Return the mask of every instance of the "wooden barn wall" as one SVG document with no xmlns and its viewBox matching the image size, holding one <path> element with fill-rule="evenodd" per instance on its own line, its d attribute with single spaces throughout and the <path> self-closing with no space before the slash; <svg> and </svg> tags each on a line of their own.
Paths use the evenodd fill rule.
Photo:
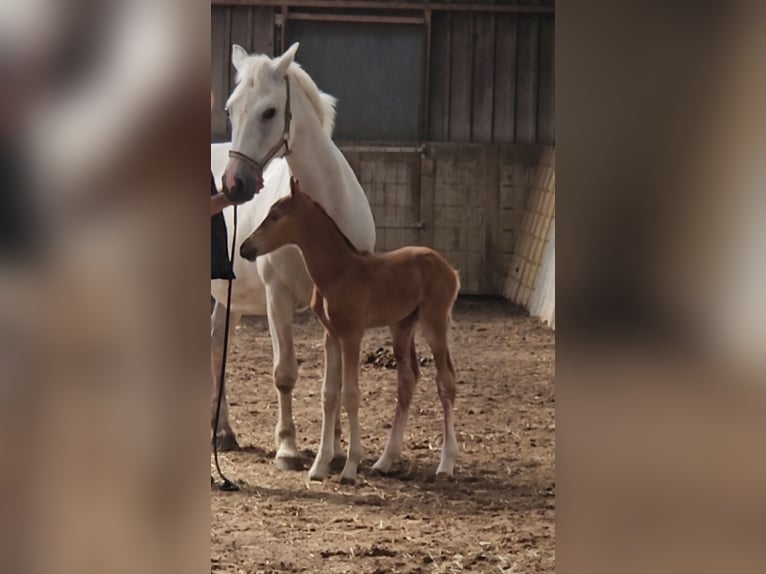
<svg viewBox="0 0 766 574">
<path fill-rule="evenodd" d="M 518 253 L 519 240 L 527 234 L 529 198 L 536 196 L 550 171 L 553 148 L 522 144 L 472 144 L 430 143 L 421 148 L 391 152 L 350 146 L 341 148 L 368 195 L 375 219 L 378 236 L 376 249 L 384 251 L 415 243 L 436 248 L 461 272 L 461 292 L 473 294 L 503 294 Z M 532 244 L 526 239 L 525 250 Z M 535 228 L 534 233 L 546 231 Z M 553 207 L 552 199 L 546 206 Z M 524 251 L 523 258 L 531 257 Z"/>
<path fill-rule="evenodd" d="M 211 135 L 214 141 L 219 142 L 228 140 L 228 120 L 224 105 L 235 84 L 235 72 L 230 62 L 232 44 L 239 44 L 250 53 L 257 52 L 274 56 L 275 47 L 274 7 L 231 5 L 212 5 L 211 10 L 211 87 L 216 101 L 211 118 Z"/>
<path fill-rule="evenodd" d="M 430 54 L 428 70 L 428 101 L 418 108 L 427 117 L 423 123 L 422 141 L 466 143 L 534 143 L 548 146 L 555 144 L 554 75 L 554 17 L 553 13 L 527 14 L 478 12 L 434 11 L 431 16 Z M 236 42 L 250 51 L 272 55 L 280 50 L 279 29 L 276 24 L 280 9 L 266 6 L 215 4 L 211 6 L 212 31 L 211 38 L 212 60 L 211 81 L 217 104 L 212 118 L 211 133 L 216 142 L 227 138 L 227 121 L 223 105 L 234 84 L 234 72 L 229 63 L 231 45 Z"/>
<path fill-rule="evenodd" d="M 463 293 L 505 295 L 523 305 L 551 306 L 550 297 L 536 296 L 538 282 L 550 291 L 552 272 L 545 262 L 552 260 L 551 248 L 545 251 L 548 230 L 553 228 L 554 68 L 554 14 L 532 14 L 432 11 L 427 101 L 420 108 L 424 114 L 422 141 L 411 144 L 349 141 L 338 142 L 369 198 L 377 228 L 377 250 L 389 250 L 418 243 L 439 249 L 460 272 Z M 252 51 L 273 54 L 280 51 L 279 7 L 216 4 L 212 6 L 212 86 L 217 102 L 210 125 L 214 141 L 227 140 L 228 124 L 223 105 L 234 84 L 234 72 L 229 63 L 232 42 Z"/>
<path fill-rule="evenodd" d="M 432 29 L 428 127 L 427 140 L 432 141 L 491 143 L 534 143 L 551 146 L 555 142 L 554 77 L 554 14 L 525 14 L 445 12 L 432 15 Z"/>
</svg>

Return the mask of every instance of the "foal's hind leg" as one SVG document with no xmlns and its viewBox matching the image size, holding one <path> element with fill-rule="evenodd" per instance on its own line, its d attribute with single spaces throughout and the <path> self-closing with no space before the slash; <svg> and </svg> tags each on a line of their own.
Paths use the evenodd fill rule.
<svg viewBox="0 0 766 574">
<path fill-rule="evenodd" d="M 225 327 L 225 317 L 226 309 L 223 304 L 216 302 L 211 315 L 211 378 L 212 382 L 211 397 L 211 430 L 215 423 L 218 394 L 223 356 L 223 343 Z M 215 431 L 215 439 L 219 451 L 230 451 L 239 449 L 235 434 L 230 425 L 229 420 L 228 403 L 225 388 L 221 401 L 218 427 Z M 239 319 L 238 315 L 232 314 L 230 318 L 229 347 L 233 343 L 234 329 Z"/>
<path fill-rule="evenodd" d="M 402 454 L 405 429 L 412 397 L 419 375 L 414 342 L 414 332 L 415 322 L 414 318 L 409 318 L 390 328 L 392 334 L 394 351 L 397 368 L 397 405 L 393 424 L 384 450 L 378 461 L 372 466 L 374 470 L 384 473 L 389 472 L 393 464 Z"/>
<path fill-rule="evenodd" d="M 280 470 L 300 470 L 304 466 L 296 445 L 296 434 L 292 411 L 292 394 L 298 375 L 298 366 L 293 339 L 294 301 L 286 288 L 275 287 L 266 286 L 268 321 L 273 350 L 273 379 L 279 402 L 279 416 L 275 431 L 276 452 L 275 463 Z"/>
<path fill-rule="evenodd" d="M 449 351 L 447 338 L 448 320 L 446 316 L 434 318 L 422 319 L 423 333 L 433 353 L 437 373 L 436 380 L 438 392 L 442 404 L 444 417 L 443 430 L 443 441 L 440 464 L 437 470 L 437 474 L 443 474 L 452 475 L 458 451 L 458 445 L 455 434 L 453 408 L 456 393 L 455 374 Z"/>
</svg>

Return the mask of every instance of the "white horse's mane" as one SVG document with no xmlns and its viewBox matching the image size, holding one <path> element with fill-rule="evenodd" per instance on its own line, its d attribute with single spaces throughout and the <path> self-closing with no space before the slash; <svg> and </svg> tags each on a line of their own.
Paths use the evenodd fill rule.
<svg viewBox="0 0 766 574">
<path fill-rule="evenodd" d="M 316 113 L 322 127 L 330 137 L 334 129 L 336 114 L 336 98 L 319 90 L 316 84 L 308 74 L 297 62 L 292 62 L 288 68 L 288 74 L 302 90 L 309 100 Z M 254 78 L 261 73 L 272 73 L 271 59 L 264 55 L 255 55 L 247 58 L 242 64 L 237 73 L 236 79 L 237 85 L 226 104 L 227 108 L 242 95 L 248 86 L 254 85 Z"/>
</svg>

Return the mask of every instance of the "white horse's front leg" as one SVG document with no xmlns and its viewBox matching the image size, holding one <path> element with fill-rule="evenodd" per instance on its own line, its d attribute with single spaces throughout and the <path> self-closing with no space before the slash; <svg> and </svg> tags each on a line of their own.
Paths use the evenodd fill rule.
<svg viewBox="0 0 766 574">
<path fill-rule="evenodd" d="M 220 386 L 221 367 L 223 358 L 223 350 L 226 308 L 223 304 L 216 302 L 211 315 L 211 378 L 212 382 L 211 397 L 211 432 L 215 423 L 216 413 L 218 406 L 218 390 Z M 235 434 L 230 425 L 228 403 L 226 396 L 226 388 L 221 399 L 220 412 L 217 429 L 215 431 L 215 438 L 218 450 L 223 451 L 237 450 L 239 446 Z M 234 328 L 239 319 L 238 315 L 232 314 L 230 318 L 229 347 L 233 344 Z"/>
<path fill-rule="evenodd" d="M 299 470 L 304 468 L 301 456 L 296 445 L 296 434 L 292 411 L 292 394 L 298 375 L 298 367 L 293 338 L 294 303 L 286 288 L 278 286 L 266 286 L 268 320 L 273 349 L 273 379 L 277 392 L 279 404 L 279 416 L 275 431 L 276 452 L 275 463 L 280 470 Z"/>
<path fill-rule="evenodd" d="M 341 358 L 341 348 L 338 340 L 331 337 L 326 330 L 324 337 L 325 361 L 325 373 L 323 383 L 322 396 L 323 416 L 320 443 L 315 460 L 309 472 L 309 480 L 323 480 L 329 474 L 330 466 L 334 456 L 334 441 L 336 433 L 335 429 L 339 414 L 339 397 L 341 389 L 341 377 L 336 375 L 340 374 Z"/>
</svg>

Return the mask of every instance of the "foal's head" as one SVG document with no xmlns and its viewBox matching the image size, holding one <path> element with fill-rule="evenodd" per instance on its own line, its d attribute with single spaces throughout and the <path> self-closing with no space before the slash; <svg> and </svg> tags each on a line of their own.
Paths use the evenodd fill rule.
<svg viewBox="0 0 766 574">
<path fill-rule="evenodd" d="M 256 230 L 242 243 L 240 250 L 240 256 L 250 261 L 254 261 L 257 256 L 269 253 L 285 245 L 298 243 L 300 229 L 305 226 L 304 215 L 314 207 L 314 201 L 301 191 L 296 180 L 291 178 L 291 194 L 274 203 L 266 217 Z"/>
</svg>

